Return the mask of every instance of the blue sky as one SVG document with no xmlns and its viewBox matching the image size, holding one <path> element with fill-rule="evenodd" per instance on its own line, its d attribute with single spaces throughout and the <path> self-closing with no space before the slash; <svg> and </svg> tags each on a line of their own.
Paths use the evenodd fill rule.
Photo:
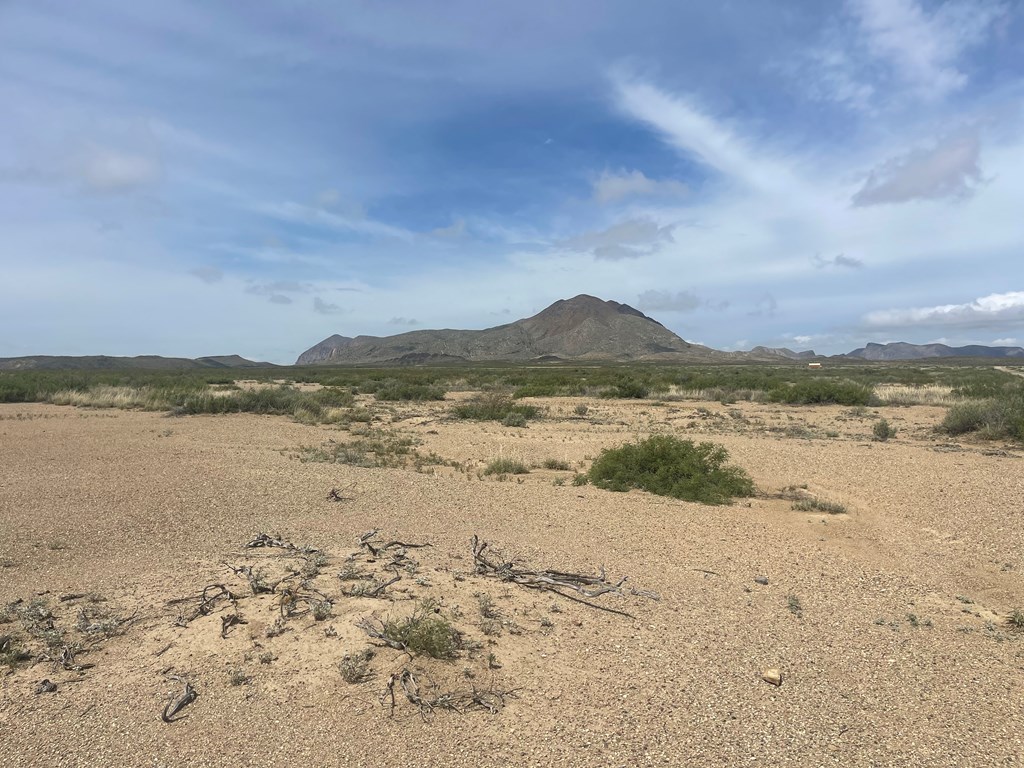
<svg viewBox="0 0 1024 768">
<path fill-rule="evenodd" d="M 587 293 L 636 306 L 689 340 L 728 350 L 768 345 L 842 353 L 869 341 L 1024 344 L 1024 6 L 1009 0 L 683 3 L 673 2 L 266 2 L 9 2 L 0 3 L 0 354 L 229 354 L 285 363 L 330 333 L 385 335 L 420 328 L 483 328 L 533 314 L 557 299 Z"/>
</svg>

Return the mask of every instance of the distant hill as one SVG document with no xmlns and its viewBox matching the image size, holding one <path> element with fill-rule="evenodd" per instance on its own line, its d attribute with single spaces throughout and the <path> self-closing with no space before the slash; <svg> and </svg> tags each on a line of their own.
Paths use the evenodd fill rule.
<svg viewBox="0 0 1024 768">
<path fill-rule="evenodd" d="M 0 358 L 0 370 L 126 370 L 130 369 L 155 370 L 229 369 L 259 367 L 276 367 L 272 363 L 251 361 L 236 355 L 202 357 L 194 359 L 153 356 L 118 357 L 114 356 L 55 356 L 38 355 L 12 358 Z"/>
<path fill-rule="evenodd" d="M 951 357 L 1012 358 L 1024 358 L 1024 347 L 994 347 L 979 345 L 952 347 L 942 344 L 931 344 L 919 345 L 902 342 L 884 344 L 870 343 L 847 354 L 846 356 L 867 360 L 880 361 L 893 361 Z"/>
<path fill-rule="evenodd" d="M 386 337 L 332 335 L 302 353 L 295 364 L 399 364 L 406 362 L 507 361 L 582 361 L 679 360 L 708 361 L 736 359 L 733 355 L 688 342 L 641 312 L 627 305 L 581 294 L 571 299 L 557 301 L 536 315 L 507 324 L 482 330 L 419 330 Z"/>
<path fill-rule="evenodd" d="M 756 346 L 747 354 L 753 357 L 781 357 L 793 360 L 807 360 L 816 358 L 817 354 L 812 350 L 796 352 L 787 348 L 773 348 L 761 346 Z"/>
</svg>

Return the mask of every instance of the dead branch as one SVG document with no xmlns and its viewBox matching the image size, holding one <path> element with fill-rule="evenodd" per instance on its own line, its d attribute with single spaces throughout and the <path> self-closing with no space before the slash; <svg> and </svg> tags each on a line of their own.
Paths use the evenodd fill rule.
<svg viewBox="0 0 1024 768">
<path fill-rule="evenodd" d="M 247 624 L 247 623 L 236 611 L 235 613 L 226 615 L 221 617 L 222 624 L 221 633 L 221 638 L 226 639 L 230 628 L 236 625 Z"/>
<path fill-rule="evenodd" d="M 623 595 L 622 588 L 628 577 L 624 577 L 617 582 L 608 581 L 603 566 L 596 575 L 549 570 L 532 570 L 516 566 L 513 560 L 507 560 L 474 534 L 471 544 L 477 573 L 504 581 L 508 581 L 530 589 L 546 590 L 591 607 L 632 618 L 636 618 L 624 611 L 596 605 L 580 598 L 567 594 L 563 590 L 571 590 L 586 598 L 592 599 L 608 593 Z M 634 590 L 633 594 L 641 594 Z"/>
<path fill-rule="evenodd" d="M 223 564 L 236 575 L 245 577 L 254 596 L 263 593 L 273 593 L 276 585 L 272 586 L 266 583 L 260 574 L 254 572 L 252 566 L 233 566 L 227 563 Z"/>
<path fill-rule="evenodd" d="M 390 713 L 393 717 L 396 704 L 395 687 L 397 682 L 408 702 L 415 706 L 421 718 L 426 722 L 437 709 L 453 711 L 462 714 L 472 710 L 483 710 L 496 715 L 504 706 L 507 699 L 515 696 L 515 690 L 503 690 L 492 688 L 484 690 L 473 689 L 468 691 L 443 691 L 423 672 L 404 667 L 400 671 L 390 675 L 384 691 L 380 696 L 382 704 L 389 699 Z"/>
<path fill-rule="evenodd" d="M 234 604 L 237 599 L 223 584 L 210 584 L 203 589 L 200 595 L 200 602 L 190 614 L 180 611 L 175 623 L 178 626 L 184 627 L 200 616 L 205 616 L 211 613 L 219 599 L 224 598 Z M 185 602 L 195 598 L 186 598 L 169 601 L 170 604 Z"/>
<path fill-rule="evenodd" d="M 355 483 L 352 483 L 340 489 L 333 487 L 327 495 L 327 500 L 335 502 L 341 502 L 351 500 L 353 497 L 345 495 L 353 490 Z"/>
<path fill-rule="evenodd" d="M 283 540 L 279 538 L 272 537 L 265 533 L 260 533 L 245 545 L 246 548 L 281 548 L 304 553 L 311 553 L 319 551 L 307 545 L 299 547 L 292 543 Z"/>
<path fill-rule="evenodd" d="M 198 696 L 197 692 L 189 683 L 185 681 L 183 693 L 176 698 L 172 697 L 163 710 L 161 714 L 162 721 L 166 723 L 171 723 L 181 719 L 175 717 L 179 712 L 194 701 Z"/>
<path fill-rule="evenodd" d="M 379 626 L 374 624 L 374 620 L 369 617 L 365 617 L 355 624 L 357 627 L 364 630 L 370 638 L 379 642 L 387 647 L 407 653 L 409 653 L 407 646 L 403 643 L 387 637 L 384 630 L 384 624 L 378 620 Z"/>
</svg>

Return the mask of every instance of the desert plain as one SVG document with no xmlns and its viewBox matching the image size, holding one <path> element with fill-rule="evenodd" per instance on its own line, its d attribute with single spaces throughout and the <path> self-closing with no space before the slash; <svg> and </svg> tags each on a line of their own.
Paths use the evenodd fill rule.
<svg viewBox="0 0 1024 768">
<path fill-rule="evenodd" d="M 77 643 L 74 657 L 61 659 L 59 640 L 48 653 L 4 668 L 0 682 L 0 766 L 992 766 L 1024 763 L 1024 635 L 1007 618 L 1024 605 L 1024 463 L 1019 446 L 945 437 L 934 432 L 944 410 L 927 406 L 861 408 L 717 402 L 535 398 L 545 417 L 522 427 L 450 419 L 453 392 L 442 402 L 382 404 L 360 395 L 372 421 L 340 427 L 251 414 L 168 416 L 161 413 L 37 404 L 0 404 L 0 606 L 7 606 L 0 633 L 39 653 L 39 626 Z M 756 483 L 756 496 L 711 507 L 636 491 L 615 493 L 575 480 L 603 450 L 659 432 L 721 444 Z M 527 569 L 606 575 L 617 591 L 578 600 L 477 572 L 472 537 Z M 458 629 L 459 645 L 451 659 L 428 658 L 383 645 L 366 628 L 429 610 Z M 374 427 L 404 438 L 411 449 L 402 466 L 366 467 L 320 460 Z M 198 696 L 167 723 L 160 716 L 188 682 Z M 526 474 L 483 474 L 496 457 L 524 463 Z M 838 513 L 793 509 L 799 499 L 828 500 L 846 510 Z M 883 416 L 898 430 L 888 441 L 872 440 L 872 425 Z M 255 595 L 245 566 L 278 589 Z M 232 593 L 198 609 L 210 584 Z M 245 546 L 262 534 L 295 548 Z M 281 594 L 318 596 L 294 610 Z M 763 679 L 769 669 L 781 673 L 781 686 Z M 373 529 L 376 552 L 359 543 Z M 378 547 L 393 541 L 430 547 Z M 44 678 L 57 690 L 36 693 Z"/>
</svg>

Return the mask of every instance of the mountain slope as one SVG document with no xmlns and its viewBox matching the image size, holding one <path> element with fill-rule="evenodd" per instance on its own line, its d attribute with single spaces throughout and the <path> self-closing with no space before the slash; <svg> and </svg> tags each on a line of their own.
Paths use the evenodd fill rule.
<svg viewBox="0 0 1024 768">
<path fill-rule="evenodd" d="M 387 337 L 359 336 L 353 338 L 337 335 L 326 339 L 299 355 L 296 365 L 422 362 L 449 360 L 478 361 L 528 361 L 542 358 L 568 360 L 636 360 L 666 358 L 711 360 L 722 354 L 708 348 L 688 343 L 656 321 L 627 305 L 581 294 L 573 299 L 557 301 L 536 315 L 512 323 L 483 330 L 420 330 Z"/>
<path fill-rule="evenodd" d="M 152 355 L 129 357 L 105 356 L 58 356 L 36 355 L 11 358 L 0 358 L 0 370 L 126 370 L 130 369 L 151 370 L 174 370 L 267 367 L 276 367 L 273 363 L 251 361 L 236 355 L 203 357 L 195 359 L 165 357 Z"/>
<path fill-rule="evenodd" d="M 913 360 L 930 358 L 953 357 L 1016 358 L 1024 357 L 1024 347 L 994 347 L 975 345 L 952 347 L 942 344 L 931 344 L 919 345 L 902 342 L 884 344 L 869 343 L 864 347 L 853 350 L 846 356 L 867 360 L 884 361 Z"/>
</svg>

